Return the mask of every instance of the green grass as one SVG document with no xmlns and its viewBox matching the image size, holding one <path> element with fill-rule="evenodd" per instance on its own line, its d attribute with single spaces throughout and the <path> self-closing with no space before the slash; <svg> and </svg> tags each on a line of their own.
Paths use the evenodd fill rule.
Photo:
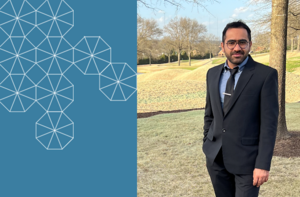
<svg viewBox="0 0 300 197">
<path fill-rule="evenodd" d="M 300 57 L 295 57 L 287 59 L 286 64 L 286 69 L 288 72 L 292 72 L 296 70 L 294 69 L 300 67 Z M 268 66 L 269 66 L 269 62 L 265 63 L 262 64 L 264 64 Z"/>
<path fill-rule="evenodd" d="M 296 68 L 300 67 L 300 57 L 295 57 L 287 59 L 286 67 L 288 72 L 293 72 L 295 69 Z"/>
<path fill-rule="evenodd" d="M 197 110 L 195 111 L 157 115 L 149 118 L 139 119 L 137 124 L 138 132 L 138 196 L 153 196 L 157 197 L 164 196 L 199 196 L 207 197 L 214 196 L 213 188 L 205 164 L 205 156 L 202 150 L 203 126 L 204 110 Z M 273 156 L 269 180 L 261 186 L 260 193 L 260 197 L 289 196 L 297 196 L 300 192 L 300 158 L 285 158 Z M 286 113 L 287 125 L 289 130 L 300 131 L 300 103 L 290 103 L 286 105 Z"/>
<path fill-rule="evenodd" d="M 197 61 L 201 61 L 203 59 L 191 59 L 191 62 Z M 179 62 L 183 63 L 187 63 L 190 61 L 188 60 L 182 60 Z M 176 62 L 172 62 L 169 64 L 176 64 L 177 66 L 178 62 L 177 60 Z"/>
<path fill-rule="evenodd" d="M 181 67 L 171 67 L 167 69 L 181 69 L 190 70 L 194 70 L 198 68 L 200 66 L 196 67 L 183 67 L 179 66 Z"/>
<path fill-rule="evenodd" d="M 265 63 L 261 63 L 263 64 L 269 66 L 269 62 Z"/>
<path fill-rule="evenodd" d="M 214 59 L 212 62 L 212 64 L 221 64 L 225 62 L 226 60 L 226 58 L 217 58 L 219 59 Z"/>
<path fill-rule="evenodd" d="M 288 58 L 286 62 L 286 69 L 288 72 L 292 72 L 295 71 L 296 68 L 300 67 L 300 57 L 291 57 L 293 58 Z M 269 62 L 264 62 L 266 63 L 261 63 L 268 66 L 269 66 Z"/>
</svg>

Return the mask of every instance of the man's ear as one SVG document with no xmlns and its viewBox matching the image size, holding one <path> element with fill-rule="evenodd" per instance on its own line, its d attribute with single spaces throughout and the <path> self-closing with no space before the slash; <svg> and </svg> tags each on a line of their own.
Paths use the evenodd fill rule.
<svg viewBox="0 0 300 197">
<path fill-rule="evenodd" d="M 225 53 L 224 48 L 223 42 L 221 42 L 222 51 Z"/>
<path fill-rule="evenodd" d="M 249 44 L 249 51 L 251 51 L 252 41 L 250 41 Z"/>
</svg>

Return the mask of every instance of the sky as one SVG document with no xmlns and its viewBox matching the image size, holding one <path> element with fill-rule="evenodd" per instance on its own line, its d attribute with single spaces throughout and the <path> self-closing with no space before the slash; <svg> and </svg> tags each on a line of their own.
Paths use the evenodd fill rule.
<svg viewBox="0 0 300 197">
<path fill-rule="evenodd" d="M 157 1 L 153 0 L 146 0 L 146 2 L 152 2 L 158 9 L 154 10 L 139 4 L 138 9 L 138 14 L 143 18 L 152 18 L 158 21 L 158 23 L 161 28 L 169 22 L 173 18 L 177 16 L 180 17 L 188 17 L 192 19 L 196 19 L 200 23 L 206 25 L 207 32 L 215 35 L 221 40 L 222 36 L 222 32 L 226 25 L 229 22 L 241 19 L 251 28 L 251 24 L 246 22 L 256 17 L 255 16 L 254 10 L 258 8 L 259 4 L 252 3 L 255 0 L 218 0 L 219 3 L 213 2 L 215 3 L 207 2 L 203 4 L 206 5 L 206 9 L 211 13 L 209 13 L 204 9 L 191 4 L 184 3 L 183 8 L 179 8 L 176 12 L 176 7 L 171 5 L 167 3 L 154 4 Z M 162 2 L 164 0 L 159 0 Z M 271 7 L 268 9 L 271 10 Z"/>
</svg>

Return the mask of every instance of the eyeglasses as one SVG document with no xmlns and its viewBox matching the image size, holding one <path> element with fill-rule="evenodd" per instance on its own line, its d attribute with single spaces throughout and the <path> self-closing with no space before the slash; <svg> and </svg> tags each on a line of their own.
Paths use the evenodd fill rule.
<svg viewBox="0 0 300 197">
<path fill-rule="evenodd" d="M 239 45 L 241 49 L 245 49 L 248 45 L 248 41 L 244 40 L 240 40 L 237 42 L 238 41 L 232 40 L 231 40 L 226 43 L 228 48 L 231 50 L 235 48 L 235 47 L 238 42 L 238 45 Z"/>
</svg>

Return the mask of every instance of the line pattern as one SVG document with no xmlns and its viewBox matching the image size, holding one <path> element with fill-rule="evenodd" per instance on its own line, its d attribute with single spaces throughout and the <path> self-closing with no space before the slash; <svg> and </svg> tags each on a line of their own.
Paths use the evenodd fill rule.
<svg viewBox="0 0 300 197">
<path fill-rule="evenodd" d="M 64 112 L 71 104 L 74 100 L 74 85 L 65 77 L 65 73 L 73 66 L 80 70 L 84 75 L 99 76 L 99 90 L 111 101 L 127 101 L 136 91 L 136 72 L 126 63 L 112 63 L 112 48 L 99 36 L 85 36 L 73 47 L 64 37 L 74 26 L 74 11 L 65 0 L 26 0 L 20 1 L 8 0 L 2 5 L 0 5 L 0 103 L 7 111 L 17 113 L 23 113 L 29 110 L 35 103 L 45 110 L 45 114 L 36 122 L 36 139 L 48 150 L 62 150 L 74 139 L 74 123 L 67 116 Z"/>
</svg>

